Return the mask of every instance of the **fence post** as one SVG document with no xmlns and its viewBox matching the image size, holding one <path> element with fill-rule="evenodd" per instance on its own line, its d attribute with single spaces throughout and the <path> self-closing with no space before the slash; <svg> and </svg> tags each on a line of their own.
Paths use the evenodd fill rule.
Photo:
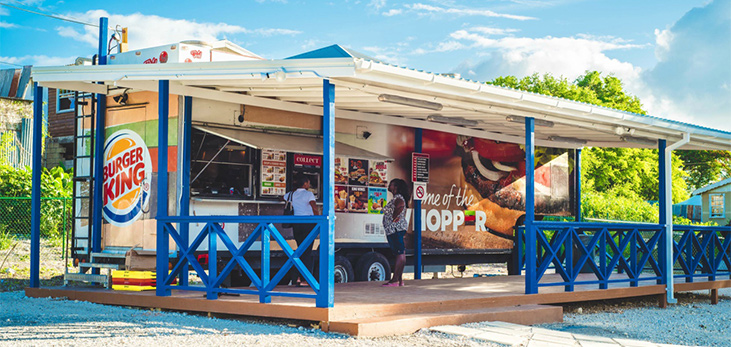
<svg viewBox="0 0 731 347">
<path fill-rule="evenodd" d="M 535 120 L 531 117 L 525 117 L 525 145 L 526 175 L 526 213 L 525 224 L 526 242 L 525 251 L 526 261 L 525 294 L 535 294 L 538 292 L 537 285 L 536 263 L 537 259 L 536 238 L 536 231 L 533 226 L 534 218 L 535 185 L 534 178 L 535 157 L 534 138 Z"/>
<path fill-rule="evenodd" d="M 261 286 L 259 289 L 259 303 L 271 303 L 271 296 L 267 292 L 266 288 L 268 287 L 270 279 L 270 232 L 269 228 L 270 224 L 262 229 L 261 238 Z M 209 258 L 209 262 L 211 261 Z"/>
<path fill-rule="evenodd" d="M 41 161 L 42 153 L 42 144 L 43 102 L 44 88 L 39 86 L 37 82 L 34 85 L 33 124 L 33 143 L 32 148 L 33 152 L 32 161 L 32 173 L 31 212 L 31 247 L 30 270 L 30 287 L 35 289 L 39 287 L 40 231 L 41 185 L 41 175 L 42 165 Z"/>
<path fill-rule="evenodd" d="M 335 134 L 334 121 L 334 105 L 335 89 L 328 79 L 323 79 L 323 117 L 322 121 L 323 135 L 323 211 L 324 221 L 320 221 L 319 269 L 320 289 L 316 297 L 316 307 L 333 307 L 334 303 L 334 222 L 335 218 L 333 201 L 334 191 L 333 181 L 334 175 L 334 140 Z"/>
</svg>

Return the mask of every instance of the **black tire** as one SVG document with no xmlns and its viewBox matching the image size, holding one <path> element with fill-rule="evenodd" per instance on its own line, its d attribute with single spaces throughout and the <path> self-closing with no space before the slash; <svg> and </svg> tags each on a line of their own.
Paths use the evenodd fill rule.
<svg viewBox="0 0 731 347">
<path fill-rule="evenodd" d="M 354 272 L 351 262 L 347 258 L 343 256 L 336 255 L 334 259 L 334 283 L 346 283 L 355 281 Z"/>
<path fill-rule="evenodd" d="M 391 276 L 391 270 L 390 265 L 386 257 L 379 253 L 375 252 L 368 252 L 359 258 L 356 267 L 356 281 L 387 281 Z"/>
</svg>

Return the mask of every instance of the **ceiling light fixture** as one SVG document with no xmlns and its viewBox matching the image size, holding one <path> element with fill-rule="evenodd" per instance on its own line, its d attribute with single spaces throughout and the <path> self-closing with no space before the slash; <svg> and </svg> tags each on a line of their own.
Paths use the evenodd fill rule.
<svg viewBox="0 0 731 347">
<path fill-rule="evenodd" d="M 507 117 L 506 115 L 506 120 L 510 122 L 525 124 L 525 121 L 526 117 L 519 116 L 513 115 L 508 115 Z M 553 127 L 554 127 L 554 123 L 553 122 L 541 119 L 535 119 L 534 117 L 535 124 L 536 126 Z"/>
<path fill-rule="evenodd" d="M 643 137 L 638 137 L 626 135 L 619 138 L 623 141 L 627 142 L 646 145 L 655 146 L 657 145 L 657 140 Z"/>
<path fill-rule="evenodd" d="M 378 101 L 421 108 L 437 111 L 442 111 L 443 105 L 439 103 L 423 100 L 404 97 L 395 95 L 387 94 L 380 94 L 378 97 Z"/>
<path fill-rule="evenodd" d="M 550 141 L 561 142 L 575 144 L 586 144 L 587 142 L 588 141 L 582 139 L 570 137 L 554 136 L 549 136 L 548 139 Z"/>
<path fill-rule="evenodd" d="M 479 122 L 475 120 L 466 119 L 461 117 L 447 117 L 439 115 L 431 115 L 427 117 L 428 121 L 448 124 L 462 126 L 476 126 Z"/>
</svg>

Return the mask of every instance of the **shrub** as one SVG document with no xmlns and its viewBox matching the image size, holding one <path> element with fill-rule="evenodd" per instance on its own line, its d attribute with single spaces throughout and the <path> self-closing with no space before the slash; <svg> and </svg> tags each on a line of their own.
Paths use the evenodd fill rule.
<svg viewBox="0 0 731 347">
<path fill-rule="evenodd" d="M 30 233 L 31 206 L 29 198 L 31 194 L 31 172 L 29 168 L 19 169 L 4 165 L 0 165 L 0 197 L 13 198 L 24 198 L 22 199 L 0 199 L 0 224 L 6 225 L 8 233 L 18 235 Z M 59 237 L 63 228 L 62 223 L 65 217 L 67 221 L 71 218 L 71 201 L 66 202 L 65 210 L 63 200 L 47 198 L 72 198 L 72 175 L 58 166 L 49 170 L 44 168 L 41 177 L 41 186 L 43 199 L 41 203 L 41 235 L 47 237 Z"/>
</svg>

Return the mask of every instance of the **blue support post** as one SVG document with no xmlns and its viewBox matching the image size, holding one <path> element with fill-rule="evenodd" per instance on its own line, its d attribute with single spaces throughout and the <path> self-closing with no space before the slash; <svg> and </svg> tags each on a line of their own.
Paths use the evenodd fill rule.
<svg viewBox="0 0 731 347">
<path fill-rule="evenodd" d="M 658 242 L 658 260 L 663 273 L 664 275 L 666 268 L 666 262 L 667 256 L 672 254 L 672 248 L 669 253 L 666 247 L 664 234 L 667 233 L 666 216 L 666 208 L 665 204 L 666 196 L 666 184 L 667 184 L 664 173 L 665 162 L 665 158 L 664 154 L 667 143 L 663 138 L 658 141 L 658 163 L 659 167 L 658 171 L 659 175 L 659 223 L 663 233 L 661 241 Z M 666 284 L 666 276 L 662 275 L 661 278 L 657 280 L 657 284 Z"/>
<path fill-rule="evenodd" d="M 323 143 L 323 215 L 327 218 L 320 225 L 319 266 L 319 278 L 320 290 L 317 294 L 315 306 L 325 308 L 333 307 L 334 303 L 334 223 L 335 217 L 333 201 L 334 191 L 333 181 L 334 177 L 334 137 L 335 133 L 334 124 L 335 120 L 334 115 L 335 87 L 325 78 L 323 84 L 323 116 L 322 121 Z"/>
<path fill-rule="evenodd" d="M 577 223 L 582 221 L 582 214 L 581 205 L 582 201 L 581 194 L 581 157 L 582 149 L 578 148 L 575 152 L 575 161 L 574 165 L 576 176 L 576 192 L 575 190 L 576 198 L 576 219 Z"/>
<path fill-rule="evenodd" d="M 413 211 L 414 219 L 414 233 L 415 237 L 414 244 L 414 279 L 421 279 L 422 271 L 422 220 L 421 218 L 422 200 L 414 200 L 414 207 Z M 420 127 L 415 130 L 415 153 L 422 153 L 423 131 Z"/>
<path fill-rule="evenodd" d="M 40 282 L 39 283 L 40 235 L 41 188 L 42 154 L 42 140 L 43 135 L 42 131 L 43 117 L 43 97 L 45 88 L 41 87 L 34 83 L 33 125 L 32 152 L 32 173 L 31 212 L 31 242 L 30 275 L 30 288 L 39 288 Z"/>
<path fill-rule="evenodd" d="M 191 138 L 192 106 L 192 96 L 184 96 L 184 111 L 182 127 L 182 139 L 181 143 L 182 149 L 182 156 L 180 166 L 182 180 L 179 207 L 179 216 L 189 216 L 190 206 L 190 182 Z M 189 223 L 180 223 L 179 230 L 181 240 L 185 245 L 186 250 L 189 246 Z M 188 265 L 186 265 L 180 275 L 180 282 L 182 286 L 188 286 Z"/>
<path fill-rule="evenodd" d="M 104 157 L 103 159 L 105 141 L 106 99 L 106 94 L 97 94 L 96 99 L 97 105 L 96 109 L 95 132 L 94 167 L 93 172 L 94 182 L 93 197 L 91 248 L 92 252 L 101 252 L 101 246 L 102 223 L 103 193 L 103 173 Z M 100 18 L 99 30 L 98 65 L 106 65 L 107 61 L 107 37 L 108 19 L 105 17 Z M 95 268 L 92 272 L 98 274 L 100 270 Z"/>
<path fill-rule="evenodd" d="M 208 229 L 208 275 L 209 283 L 206 284 L 206 298 L 209 300 L 214 300 L 218 298 L 218 293 L 214 291 L 214 283 L 217 277 L 217 233 L 216 228 L 214 228 L 212 224 Z M 265 277 L 263 269 L 264 267 L 262 264 L 262 279 L 267 278 L 268 280 L 268 268 Z M 269 249 L 268 247 L 269 243 L 267 241 L 267 254 Z M 267 237 L 268 235 L 268 229 L 267 231 Z"/>
<path fill-rule="evenodd" d="M 169 103 L 169 80 L 160 80 L 158 91 L 159 96 L 158 101 L 158 165 L 157 169 L 158 173 L 157 184 L 157 218 L 163 218 L 168 216 L 168 129 Z M 157 224 L 156 247 L 156 275 L 157 279 L 156 296 L 171 296 L 169 286 L 165 285 L 168 273 L 169 253 L 169 237 L 166 229 L 163 223 L 158 220 Z M 215 262 L 215 259 L 208 260 Z"/>
<path fill-rule="evenodd" d="M 261 236 L 261 286 L 259 289 L 259 303 L 271 303 L 271 296 L 267 293 L 266 288 L 268 287 L 270 280 L 270 248 L 271 236 L 269 228 L 264 227 L 262 231 Z M 211 261 L 209 257 L 209 262 Z"/>
<path fill-rule="evenodd" d="M 538 290 L 537 282 L 536 269 L 537 254 L 536 245 L 536 232 L 533 228 L 533 224 L 535 217 L 535 182 L 534 178 L 535 158 L 535 150 L 534 146 L 535 140 L 535 120 L 531 117 L 525 117 L 525 135 L 526 177 L 526 198 L 525 235 L 526 239 L 525 246 L 526 267 L 525 288 L 525 294 L 537 294 Z"/>
</svg>

